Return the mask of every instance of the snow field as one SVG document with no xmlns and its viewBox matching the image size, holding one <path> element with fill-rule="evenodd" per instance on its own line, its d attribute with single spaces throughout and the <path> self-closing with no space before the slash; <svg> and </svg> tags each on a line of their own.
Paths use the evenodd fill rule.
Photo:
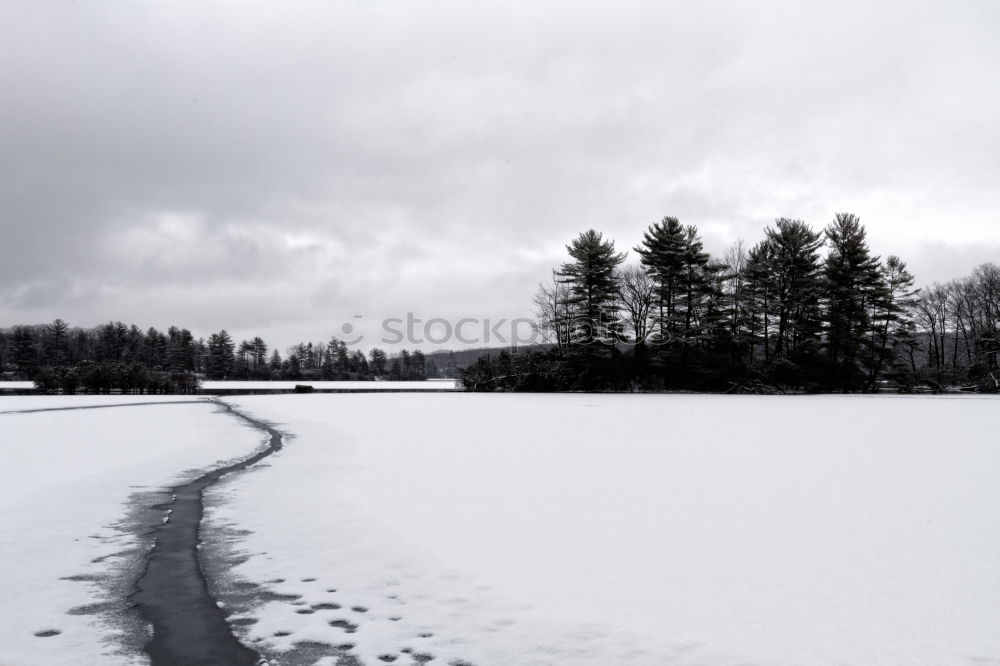
<svg viewBox="0 0 1000 666">
<path fill-rule="evenodd" d="M 124 610 L 125 581 L 119 580 L 123 571 L 139 572 L 147 545 L 129 530 L 130 496 L 155 492 L 198 475 L 198 471 L 222 461 L 247 455 L 262 445 L 260 434 L 207 403 L 0 415 L 0 570 L 4 580 L 0 604 L 0 664 L 6 666 L 103 664 L 147 664 L 146 656 L 123 644 L 122 625 L 98 610 L 110 600 L 110 609 Z M 0 411 L 77 404 L 106 404 L 144 400 L 142 396 L 7 397 L 0 398 Z M 37 633 L 59 632 L 46 637 Z"/>
<path fill-rule="evenodd" d="M 448 391 L 456 389 L 456 380 L 435 379 L 422 381 L 316 381 L 310 380 L 288 381 L 202 381 L 203 390 L 259 390 L 263 389 L 282 390 L 292 390 L 298 385 L 306 385 L 318 390 L 325 389 L 375 391 Z"/>
<path fill-rule="evenodd" d="M 295 434 L 285 448 L 254 473 L 235 476 L 212 491 L 208 524 L 249 530 L 240 543 L 245 560 L 231 571 L 233 576 L 283 596 L 239 612 L 244 640 L 278 659 L 303 641 L 342 646 L 366 664 L 470 663 L 478 666 L 628 664 L 886 665 L 987 663 L 1000 657 L 1000 468 L 1000 402 L 994 398 L 849 396 L 756 397 L 675 395 L 384 395 L 242 396 L 231 401 Z"/>
<path fill-rule="evenodd" d="M 205 400 L 205 398 L 195 395 L 158 395 L 154 396 L 140 395 L 8 395 L 0 393 L 0 415 L 28 410 L 79 407 L 122 405 L 137 403 L 183 402 Z"/>
</svg>

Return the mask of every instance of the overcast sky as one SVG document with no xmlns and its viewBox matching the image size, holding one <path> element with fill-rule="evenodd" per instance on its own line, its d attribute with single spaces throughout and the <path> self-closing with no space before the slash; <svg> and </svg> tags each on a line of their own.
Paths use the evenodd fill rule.
<svg viewBox="0 0 1000 666">
<path fill-rule="evenodd" d="M 288 2 L 59 2 L 3 0 L 0 17 L 0 326 L 64 319 L 82 327 L 118 319 L 145 327 L 179 324 L 203 336 L 226 326 L 237 338 L 260 335 L 280 349 L 301 339 L 324 340 L 350 320 L 376 345 L 376 321 L 411 311 L 423 318 L 526 316 L 535 287 L 565 258 L 565 244 L 591 226 L 628 250 L 648 225 L 669 214 L 700 228 L 708 250 L 720 254 L 738 237 L 755 243 L 777 216 L 798 217 L 821 229 L 841 210 L 860 215 L 875 253 L 902 255 L 922 284 L 966 275 L 979 263 L 1000 259 L 1000 1 L 576 2 L 360 1 Z"/>
</svg>

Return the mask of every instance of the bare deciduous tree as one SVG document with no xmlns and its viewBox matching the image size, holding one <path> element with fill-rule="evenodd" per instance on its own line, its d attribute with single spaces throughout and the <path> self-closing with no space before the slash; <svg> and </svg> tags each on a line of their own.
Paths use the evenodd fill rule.
<svg viewBox="0 0 1000 666">
<path fill-rule="evenodd" d="M 532 298 L 534 314 L 537 320 L 539 329 L 550 341 L 554 341 L 558 348 L 562 349 L 569 344 L 569 325 L 572 311 L 569 290 L 566 285 L 558 281 L 554 270 L 552 282 L 548 284 L 540 284 L 537 292 Z"/>
<path fill-rule="evenodd" d="M 650 332 L 652 321 L 651 315 L 655 300 L 656 283 L 653 278 L 640 267 L 635 265 L 617 269 L 615 276 L 617 284 L 617 299 L 620 309 L 624 312 L 627 326 L 631 331 L 633 341 L 637 344 L 642 343 L 647 337 Z"/>
</svg>

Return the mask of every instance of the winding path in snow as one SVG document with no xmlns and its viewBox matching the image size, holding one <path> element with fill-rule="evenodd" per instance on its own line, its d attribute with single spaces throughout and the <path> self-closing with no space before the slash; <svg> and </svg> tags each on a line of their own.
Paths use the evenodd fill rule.
<svg viewBox="0 0 1000 666">
<path fill-rule="evenodd" d="M 129 599 L 136 604 L 141 617 L 152 625 L 153 637 L 144 648 L 154 666 L 251 666 L 267 663 L 257 653 L 240 643 L 231 632 L 224 613 L 210 593 L 199 560 L 199 532 L 204 511 L 203 492 L 225 475 L 247 468 L 282 448 L 284 439 L 276 429 L 237 410 L 227 403 L 215 399 L 129 403 L 28 409 L 1 413 L 22 413 L 180 404 L 211 404 L 222 408 L 234 416 L 269 435 L 268 446 L 234 463 L 208 472 L 187 483 L 171 489 L 173 499 L 169 502 L 152 507 L 165 513 L 165 519 L 153 534 L 155 545 L 148 555 L 145 569 Z"/>
<path fill-rule="evenodd" d="M 182 666 L 253 665 L 261 662 L 261 657 L 238 641 L 231 632 L 224 614 L 210 593 L 198 558 L 199 530 L 204 511 L 203 491 L 228 473 L 244 469 L 282 448 L 282 436 L 278 431 L 220 401 L 213 402 L 235 416 L 270 435 L 268 447 L 234 464 L 207 472 L 189 483 L 173 488 L 174 500 L 157 508 L 169 511 L 168 519 L 155 531 L 155 546 L 148 557 L 146 570 L 138 582 L 138 590 L 129 598 L 138 604 L 140 614 L 153 625 L 153 639 L 144 647 L 154 666 Z"/>
</svg>

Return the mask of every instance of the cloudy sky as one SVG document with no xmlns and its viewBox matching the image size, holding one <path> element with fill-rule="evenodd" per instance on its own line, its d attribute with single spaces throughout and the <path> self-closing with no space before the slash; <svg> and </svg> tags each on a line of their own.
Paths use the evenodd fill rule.
<svg viewBox="0 0 1000 666">
<path fill-rule="evenodd" d="M 164 328 L 176 323 L 204 336 L 225 326 L 238 338 L 260 334 L 279 349 L 302 339 L 323 340 L 351 320 L 373 341 L 379 319 L 413 313 L 422 318 L 507 317 L 529 314 L 531 293 L 565 257 L 565 244 L 589 226 L 602 231 L 625 250 L 638 242 L 645 227 L 668 214 L 699 227 L 709 250 L 720 254 L 738 237 L 754 243 L 776 216 L 799 217 L 822 229 L 838 211 L 855 212 L 866 225 L 874 252 L 902 255 L 922 284 L 968 274 L 976 264 L 1000 258 L 1000 2 L 984 1 L 544 2 L 399 1 L 247 2 L 3 0 L 0 11 L 0 326 L 64 319 L 88 327 L 111 319 Z"/>
</svg>

